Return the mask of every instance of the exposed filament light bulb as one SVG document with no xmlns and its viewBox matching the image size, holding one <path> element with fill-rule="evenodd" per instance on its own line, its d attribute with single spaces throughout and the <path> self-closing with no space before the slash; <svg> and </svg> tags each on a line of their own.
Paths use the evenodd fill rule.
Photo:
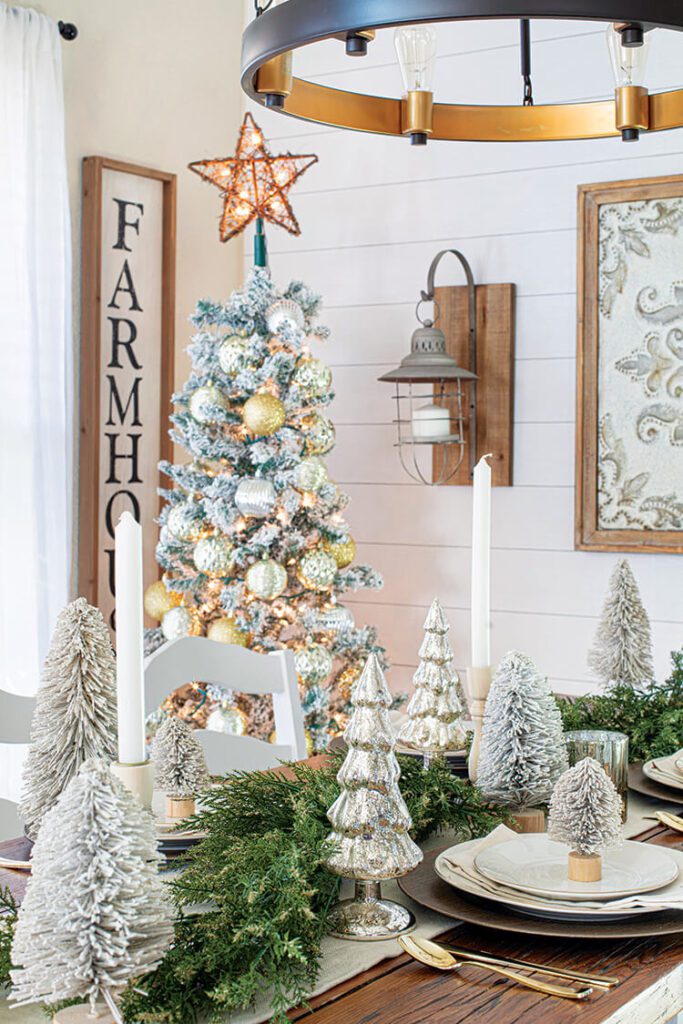
<svg viewBox="0 0 683 1024">
<path fill-rule="evenodd" d="M 432 128 L 433 82 L 437 48 L 437 34 L 430 25 L 400 27 L 395 30 L 394 43 L 403 80 L 405 95 L 405 103 L 403 133 L 411 135 L 411 145 L 425 145 Z"/>
<path fill-rule="evenodd" d="M 625 29 L 609 24 L 607 28 L 607 44 L 615 82 L 616 126 L 621 132 L 623 141 L 637 141 L 641 129 L 647 129 L 649 122 L 649 98 L 644 84 L 649 46 L 647 35 L 629 27 Z M 636 39 L 626 45 L 625 40 Z"/>
</svg>

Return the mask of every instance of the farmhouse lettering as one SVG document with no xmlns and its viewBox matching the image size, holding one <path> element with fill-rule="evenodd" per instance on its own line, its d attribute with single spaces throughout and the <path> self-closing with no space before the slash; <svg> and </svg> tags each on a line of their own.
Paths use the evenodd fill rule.
<svg viewBox="0 0 683 1024">
<path fill-rule="evenodd" d="M 122 512 L 128 510 L 143 526 L 145 586 L 159 577 L 154 555 L 157 538 L 159 460 L 171 454 L 167 436 L 173 361 L 173 336 L 172 323 L 175 177 L 164 173 L 92 157 L 84 162 L 84 262 L 82 352 L 81 405 L 80 522 L 79 591 L 97 604 L 111 628 L 115 630 L 114 529 Z M 88 272 L 95 265 L 98 274 Z"/>
</svg>

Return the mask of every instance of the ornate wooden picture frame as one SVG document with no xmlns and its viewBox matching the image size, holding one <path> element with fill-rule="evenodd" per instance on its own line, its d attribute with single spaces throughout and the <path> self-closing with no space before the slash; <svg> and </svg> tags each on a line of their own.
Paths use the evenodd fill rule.
<svg viewBox="0 0 683 1024">
<path fill-rule="evenodd" d="M 683 553 L 683 175 L 660 178 L 581 185 L 578 196 L 578 292 L 576 468 L 576 548 L 584 550 Z"/>
<path fill-rule="evenodd" d="M 143 525 L 145 586 L 159 577 L 154 555 L 157 537 L 159 459 L 173 456 L 167 429 L 174 374 L 176 175 L 96 156 L 83 159 L 82 291 L 81 298 L 79 533 L 78 569 L 79 593 L 99 608 L 108 623 L 114 630 L 114 528 L 121 512 L 128 509 Z"/>
</svg>

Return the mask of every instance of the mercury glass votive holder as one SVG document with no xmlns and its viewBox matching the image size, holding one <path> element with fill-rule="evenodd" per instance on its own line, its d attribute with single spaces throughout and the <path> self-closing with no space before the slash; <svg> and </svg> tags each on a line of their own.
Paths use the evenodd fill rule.
<svg viewBox="0 0 683 1024">
<path fill-rule="evenodd" d="M 628 751 L 629 745 L 628 736 L 620 732 L 604 730 L 578 730 L 564 733 L 570 767 L 587 756 L 594 758 L 604 769 L 614 784 L 622 800 L 622 822 L 626 821 L 628 810 Z"/>
</svg>

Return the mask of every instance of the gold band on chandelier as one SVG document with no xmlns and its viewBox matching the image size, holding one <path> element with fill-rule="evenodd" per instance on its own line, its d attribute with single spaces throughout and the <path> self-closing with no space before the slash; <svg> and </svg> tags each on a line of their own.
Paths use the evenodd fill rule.
<svg viewBox="0 0 683 1024">
<path fill-rule="evenodd" d="M 649 132 L 683 127 L 683 88 L 666 92 L 625 97 L 621 108 L 612 100 L 582 103 L 526 106 L 484 106 L 433 103 L 431 138 L 442 140 L 508 142 L 569 140 L 618 136 L 624 120 L 636 112 L 637 127 L 646 127 Z M 411 120 L 406 100 L 368 95 L 339 90 L 293 78 L 285 108 L 289 115 L 332 126 L 380 134 L 402 136 Z M 254 88 L 249 92 L 258 101 L 263 102 L 263 97 Z M 258 74 L 259 92 L 262 87 L 261 70 Z"/>
</svg>

